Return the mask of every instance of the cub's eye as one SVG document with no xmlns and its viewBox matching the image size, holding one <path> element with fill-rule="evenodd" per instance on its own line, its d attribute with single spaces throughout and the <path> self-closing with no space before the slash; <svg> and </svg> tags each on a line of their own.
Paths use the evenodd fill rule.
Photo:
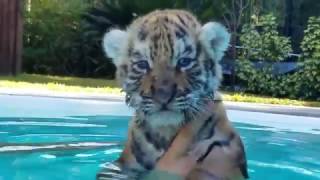
<svg viewBox="0 0 320 180">
<path fill-rule="evenodd" d="M 140 61 L 139 61 L 133 64 L 136 66 L 136 67 L 142 70 L 146 70 L 149 69 L 149 65 L 147 61 L 143 60 L 142 60 Z"/>
<path fill-rule="evenodd" d="M 191 64 L 192 66 L 193 60 L 194 59 L 188 58 L 181 58 L 178 62 L 177 66 L 181 68 L 186 68 L 190 67 Z"/>
</svg>

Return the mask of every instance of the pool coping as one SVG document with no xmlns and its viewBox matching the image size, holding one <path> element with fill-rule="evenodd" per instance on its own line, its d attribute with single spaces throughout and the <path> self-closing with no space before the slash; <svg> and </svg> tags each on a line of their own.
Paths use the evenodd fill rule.
<svg viewBox="0 0 320 180">
<path fill-rule="evenodd" d="M 256 103 L 238 102 L 224 101 L 227 109 L 230 110 L 246 111 L 253 112 L 260 112 L 278 114 L 291 115 L 295 116 L 320 117 L 320 108 L 312 107 L 296 106 L 280 105 L 266 104 Z M 28 96 L 52 98 L 63 98 L 81 100 L 88 100 L 107 101 L 120 102 L 124 102 L 124 96 L 109 94 L 103 95 L 99 94 L 79 93 L 73 93 L 67 92 L 65 93 L 48 91 L 30 90 L 8 89 L 0 89 L 0 95 L 13 96 Z"/>
</svg>

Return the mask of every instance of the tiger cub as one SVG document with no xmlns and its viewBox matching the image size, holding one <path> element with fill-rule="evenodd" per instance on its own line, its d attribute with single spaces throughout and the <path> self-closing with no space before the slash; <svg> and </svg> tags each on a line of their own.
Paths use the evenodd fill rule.
<svg viewBox="0 0 320 180">
<path fill-rule="evenodd" d="M 135 109 L 135 114 L 131 122 L 125 148 L 120 157 L 116 162 L 120 169 L 104 169 L 96 176 L 99 180 L 111 178 L 117 171 L 126 172 L 125 175 L 118 175 L 117 178 L 130 179 L 139 176 L 140 172 L 152 170 L 157 162 L 169 148 L 171 143 L 183 126 L 192 123 L 200 127 L 186 136 L 192 138 L 193 145 L 185 151 L 196 149 L 200 154 L 197 165 L 186 179 L 244 179 L 248 178 L 246 159 L 242 142 L 239 136 L 232 127 L 228 119 L 221 99 L 217 91 L 222 75 L 220 61 L 228 47 L 230 36 L 225 27 L 218 23 L 210 22 L 202 26 L 191 13 L 181 10 L 157 10 L 137 19 L 125 30 L 114 29 L 106 33 L 103 40 L 104 51 L 113 61 L 117 68 L 117 78 L 126 95 L 126 103 Z M 213 108 L 206 109 L 207 103 L 213 103 Z M 209 116 L 202 116 L 202 114 L 209 114 Z"/>
</svg>

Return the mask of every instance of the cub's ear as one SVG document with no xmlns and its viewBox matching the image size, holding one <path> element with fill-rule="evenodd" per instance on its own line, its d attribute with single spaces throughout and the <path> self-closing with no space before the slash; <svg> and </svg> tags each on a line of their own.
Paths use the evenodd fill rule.
<svg viewBox="0 0 320 180">
<path fill-rule="evenodd" d="M 225 27 L 221 24 L 214 22 L 210 22 L 202 26 L 199 38 L 200 41 L 212 59 L 216 61 L 220 61 L 223 57 L 224 53 L 228 48 L 230 39 L 230 35 Z"/>
<path fill-rule="evenodd" d="M 118 65 L 121 63 L 116 61 L 120 60 L 118 59 L 121 55 L 121 51 L 128 39 L 128 37 L 127 32 L 121 30 L 115 29 L 108 32 L 104 35 L 102 43 L 104 51 L 108 57 L 112 58 L 114 64 Z"/>
</svg>

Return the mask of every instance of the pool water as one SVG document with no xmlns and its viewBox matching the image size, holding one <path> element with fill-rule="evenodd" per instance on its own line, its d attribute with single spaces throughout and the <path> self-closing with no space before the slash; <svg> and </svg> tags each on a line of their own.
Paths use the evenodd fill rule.
<svg viewBox="0 0 320 180">
<path fill-rule="evenodd" d="M 0 118 L 0 138 L 1 142 L 10 143 L 11 146 L 2 146 L 0 142 L 0 179 L 7 180 L 45 180 L 85 180 L 94 179 L 95 175 L 104 163 L 114 161 L 121 151 L 125 140 L 128 122 L 129 117 L 101 116 L 94 116 L 90 117 L 48 118 Z"/>
<path fill-rule="evenodd" d="M 115 106 L 103 104 L 107 114 L 100 112 L 96 115 L 86 115 L 76 116 L 67 115 L 62 117 L 33 117 L 24 117 L 16 111 L 17 117 L 10 117 L 6 114 L 0 117 L 0 180 L 86 180 L 95 179 L 95 175 L 107 162 L 111 162 L 119 156 L 125 142 L 128 123 L 130 116 L 126 115 L 109 115 L 108 110 Z M 254 180 L 320 180 L 320 119 L 313 118 L 235 111 L 228 111 L 229 116 L 236 128 L 242 136 L 247 154 L 250 178 Z M 0 115 L 5 112 L 0 110 Z"/>
</svg>

